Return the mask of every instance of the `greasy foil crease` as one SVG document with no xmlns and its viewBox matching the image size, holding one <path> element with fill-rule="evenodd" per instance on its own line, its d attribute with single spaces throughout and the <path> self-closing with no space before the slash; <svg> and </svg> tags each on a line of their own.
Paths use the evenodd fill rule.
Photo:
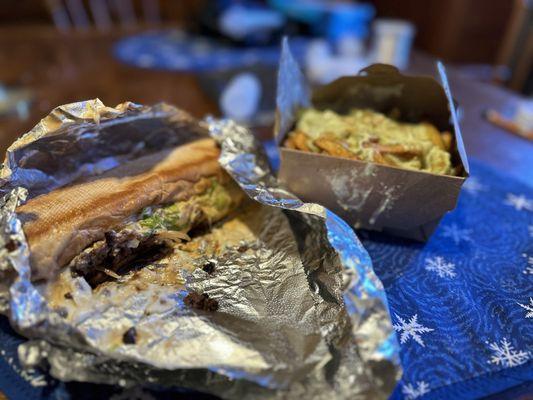
<svg viewBox="0 0 533 400">
<path fill-rule="evenodd" d="M 401 374 L 398 356 L 398 346 L 391 324 L 383 288 L 373 271 L 369 256 L 351 229 L 340 219 L 319 205 L 304 203 L 279 186 L 259 145 L 249 131 L 231 121 L 208 119 L 193 133 L 180 130 L 183 112 L 164 104 L 148 108 L 127 102 L 112 109 L 95 100 L 60 106 L 32 130 L 11 146 L 0 174 L 4 196 L 0 202 L 0 311 L 7 314 L 16 330 L 33 339 L 19 347 L 19 359 L 28 367 L 46 365 L 52 375 L 60 379 L 127 385 L 179 386 L 212 393 L 225 398 L 273 399 L 306 397 L 312 399 L 388 398 Z M 83 320 L 69 323 L 50 307 L 30 278 L 29 251 L 15 207 L 27 199 L 91 174 L 110 168 L 141 154 L 181 143 L 203 133 L 201 127 L 208 127 L 209 133 L 221 145 L 220 163 L 251 198 L 266 206 L 264 224 L 258 235 L 261 244 L 245 255 L 230 249 L 217 260 L 217 273 L 210 277 L 199 268 L 186 277 L 185 290 L 174 294 L 170 286 L 164 294 L 168 307 L 154 308 L 149 301 L 149 292 L 134 293 L 121 305 L 91 300 L 89 291 L 86 304 L 78 306 L 87 314 Z M 111 349 L 103 339 L 117 324 L 142 327 L 151 339 L 126 349 Z M 187 291 L 204 292 L 219 300 L 220 310 L 211 314 L 192 311 L 182 304 Z"/>
<path fill-rule="evenodd" d="M 202 133 L 182 130 L 183 126 L 191 117 L 174 107 L 163 103 L 149 107 L 127 102 L 120 104 L 114 108 L 106 106 L 98 99 L 58 106 L 31 130 L 12 144 L 7 150 L 3 168 L 0 172 L 0 190 L 5 193 L 19 185 L 29 190 L 29 198 L 52 190 L 74 180 L 110 169 L 129 159 L 133 159 L 161 148 L 180 144 Z"/>
</svg>

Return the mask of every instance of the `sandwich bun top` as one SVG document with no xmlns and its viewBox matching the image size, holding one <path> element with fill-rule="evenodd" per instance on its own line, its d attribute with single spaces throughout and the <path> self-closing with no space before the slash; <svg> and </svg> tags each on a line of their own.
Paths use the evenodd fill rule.
<svg viewBox="0 0 533 400">
<path fill-rule="evenodd" d="M 75 256 L 89 245 L 104 238 L 105 232 L 122 224 L 127 218 L 149 206 L 168 203 L 186 199 L 192 195 L 194 184 L 202 178 L 216 176 L 227 179 L 218 162 L 220 151 L 214 139 L 204 138 L 168 150 L 162 151 L 127 162 L 98 176 L 50 192 L 31 199 L 25 204 L 18 207 L 16 211 L 23 224 L 23 228 L 29 245 L 32 280 L 50 279 Z"/>
</svg>

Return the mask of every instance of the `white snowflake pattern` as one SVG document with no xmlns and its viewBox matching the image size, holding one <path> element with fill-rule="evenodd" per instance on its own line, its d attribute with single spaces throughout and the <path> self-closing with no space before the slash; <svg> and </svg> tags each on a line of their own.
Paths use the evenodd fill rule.
<svg viewBox="0 0 533 400">
<path fill-rule="evenodd" d="M 533 318 L 533 298 L 530 297 L 529 300 L 529 304 L 525 304 L 517 303 L 518 305 L 527 311 L 525 318 Z"/>
<path fill-rule="evenodd" d="M 443 226 L 442 231 L 442 236 L 444 237 L 451 238 L 456 245 L 463 241 L 470 241 L 471 239 L 470 235 L 471 231 L 470 229 L 464 229 L 460 228 L 457 224 L 453 223 L 452 224 Z"/>
<path fill-rule="evenodd" d="M 423 381 L 417 381 L 414 387 L 411 383 L 402 385 L 402 391 L 404 395 L 407 400 L 413 400 L 418 398 L 430 392 L 429 384 Z"/>
<path fill-rule="evenodd" d="M 428 271 L 435 272 L 439 277 L 444 278 L 453 278 L 456 276 L 455 269 L 455 264 L 450 262 L 445 261 L 443 257 L 437 256 L 438 257 L 430 258 L 426 259 L 425 269 Z"/>
<path fill-rule="evenodd" d="M 523 257 L 527 258 L 527 262 L 528 264 L 523 272 L 525 274 L 529 275 L 533 275 L 533 257 L 526 254 L 522 254 Z"/>
<path fill-rule="evenodd" d="M 25 380 L 35 387 L 43 387 L 48 385 L 47 381 L 45 376 L 38 371 L 32 368 L 22 369 L 18 364 L 13 357 L 7 355 L 4 349 L 0 351 L 0 356 L 2 356 L 16 373 L 17 373 Z"/>
<path fill-rule="evenodd" d="M 495 343 L 488 343 L 490 348 L 493 352 L 493 354 L 488 362 L 489 363 L 506 367 L 514 367 L 525 363 L 529 358 L 529 352 L 515 350 L 513 345 L 505 338 L 498 343 L 494 342 Z"/>
<path fill-rule="evenodd" d="M 485 191 L 486 190 L 486 186 L 482 184 L 481 183 L 476 177 L 470 177 L 463 183 L 463 188 L 470 193 L 474 195 L 481 191 Z"/>
<path fill-rule="evenodd" d="M 399 321 L 399 324 L 394 324 L 393 327 L 396 331 L 401 333 L 400 336 L 400 343 L 403 344 L 407 342 L 411 338 L 416 342 L 425 348 L 425 345 L 422 339 L 421 334 L 427 333 L 433 331 L 434 329 L 426 327 L 422 325 L 418 322 L 418 318 L 417 314 L 411 317 L 409 321 L 407 322 L 402 318 L 395 314 L 396 319 Z"/>
<path fill-rule="evenodd" d="M 518 211 L 524 210 L 533 211 L 533 201 L 527 198 L 523 195 L 516 195 L 512 193 L 508 193 L 506 198 L 504 202 L 505 205 L 508 205 L 514 208 Z"/>
</svg>

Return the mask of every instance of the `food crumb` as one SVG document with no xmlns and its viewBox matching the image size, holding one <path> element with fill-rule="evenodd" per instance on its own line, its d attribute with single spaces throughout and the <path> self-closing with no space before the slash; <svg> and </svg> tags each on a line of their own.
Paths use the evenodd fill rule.
<svg viewBox="0 0 533 400">
<path fill-rule="evenodd" d="M 63 318 L 67 318 L 68 316 L 68 310 L 65 308 L 61 307 L 54 310 L 57 312 L 59 316 Z"/>
<path fill-rule="evenodd" d="M 190 292 L 184 299 L 184 303 L 188 306 L 197 309 L 207 311 L 216 311 L 218 308 L 218 301 L 214 299 L 210 299 L 208 294 L 204 293 L 200 294 L 196 292 Z"/>
<path fill-rule="evenodd" d="M 5 246 L 9 252 L 11 252 L 15 250 L 20 247 L 20 242 L 19 242 L 16 240 L 9 240 L 9 242 L 7 242 Z"/>
<path fill-rule="evenodd" d="M 131 327 L 123 334 L 123 338 L 122 339 L 124 344 L 135 344 L 137 339 L 137 332 L 135 327 Z"/>
<path fill-rule="evenodd" d="M 216 267 L 215 263 L 212 261 L 207 261 L 202 268 L 206 273 L 211 274 L 215 271 L 215 267 Z"/>
</svg>

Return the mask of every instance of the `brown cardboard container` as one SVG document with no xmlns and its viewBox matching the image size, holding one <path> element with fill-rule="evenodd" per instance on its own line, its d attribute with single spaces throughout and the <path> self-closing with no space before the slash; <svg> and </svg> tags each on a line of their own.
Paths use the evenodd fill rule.
<svg viewBox="0 0 533 400">
<path fill-rule="evenodd" d="M 277 87 L 277 105 L 275 135 L 280 151 L 281 160 L 279 178 L 289 189 L 304 201 L 318 203 L 335 212 L 354 227 L 375 230 L 421 241 L 428 239 L 445 213 L 455 208 L 460 188 L 470 172 L 457 118 L 457 114 L 443 65 L 439 62 L 437 68 L 441 83 L 430 77 L 415 77 L 403 75 L 394 67 L 377 63 L 365 69 L 357 76 L 342 77 L 329 84 L 311 91 L 290 51 L 286 38 L 283 43 Z M 409 122 L 430 121 L 440 130 L 452 132 L 454 139 L 452 147 L 452 163 L 461 169 L 459 176 L 447 176 L 313 153 L 289 149 L 281 146 L 282 141 L 295 124 L 298 109 L 312 106 L 318 109 L 331 109 L 342 114 L 353 108 L 368 108 L 385 113 L 396 107 L 401 111 L 401 120 Z"/>
</svg>

